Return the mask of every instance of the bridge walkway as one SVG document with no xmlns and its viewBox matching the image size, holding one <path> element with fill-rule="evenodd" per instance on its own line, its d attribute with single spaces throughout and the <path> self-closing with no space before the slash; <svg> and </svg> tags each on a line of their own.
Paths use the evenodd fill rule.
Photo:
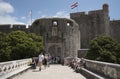
<svg viewBox="0 0 120 79">
<path fill-rule="evenodd" d="M 30 69 L 23 73 L 24 74 L 19 74 L 19 75 L 13 78 L 14 79 L 86 79 L 84 76 L 79 73 L 76 73 L 74 70 L 67 66 L 57 65 L 49 65 L 51 66 L 46 68 L 46 70 L 43 66 L 41 71 L 38 70 L 38 66 L 36 70 Z"/>
</svg>

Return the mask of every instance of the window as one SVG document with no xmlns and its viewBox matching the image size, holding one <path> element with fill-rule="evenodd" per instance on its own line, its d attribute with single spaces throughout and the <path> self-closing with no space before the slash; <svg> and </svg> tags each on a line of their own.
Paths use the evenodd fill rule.
<svg viewBox="0 0 120 79">
<path fill-rule="evenodd" d="M 48 34 L 47 32 L 46 38 L 48 38 Z"/>
<path fill-rule="evenodd" d="M 73 23 L 69 21 L 67 22 L 67 26 L 73 26 Z"/>
<path fill-rule="evenodd" d="M 57 26 L 58 24 L 58 22 L 57 21 L 53 21 L 53 26 Z"/>
<path fill-rule="evenodd" d="M 67 23 L 67 26 L 70 26 L 70 23 Z"/>
</svg>

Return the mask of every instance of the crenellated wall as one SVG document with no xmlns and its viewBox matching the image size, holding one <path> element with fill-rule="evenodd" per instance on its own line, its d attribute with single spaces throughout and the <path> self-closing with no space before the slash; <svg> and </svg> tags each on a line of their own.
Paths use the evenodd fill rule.
<svg viewBox="0 0 120 79">
<path fill-rule="evenodd" d="M 110 21 L 110 33 L 111 37 L 112 37 L 119 42 L 120 42 L 120 20 L 112 20 L 114 21 Z"/>
<path fill-rule="evenodd" d="M 27 29 L 27 25 L 16 24 L 10 25 L 12 24 L 1 24 L 0 27 L 0 32 L 6 33 L 10 33 L 10 32 L 19 30 L 24 31 L 27 33 L 29 33 L 30 32 L 28 27 Z"/>
<path fill-rule="evenodd" d="M 11 26 L 10 24 L 3 24 L 5 25 L 0 25 L 0 32 L 6 33 L 10 33 L 12 31 Z"/>
<path fill-rule="evenodd" d="M 104 4 L 103 7 L 103 9 L 99 10 L 89 11 L 87 15 L 85 12 L 81 12 L 71 13 L 70 16 L 71 19 L 75 20 L 75 22 L 77 22 L 80 28 L 81 38 L 81 48 L 83 49 L 88 48 L 90 40 L 99 35 L 109 35 L 109 13 L 108 15 L 109 11 L 109 8 L 107 4 Z"/>
</svg>

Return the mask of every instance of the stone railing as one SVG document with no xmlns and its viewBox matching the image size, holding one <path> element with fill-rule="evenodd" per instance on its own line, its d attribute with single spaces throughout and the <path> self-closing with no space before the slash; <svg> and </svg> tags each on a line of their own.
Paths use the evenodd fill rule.
<svg viewBox="0 0 120 79">
<path fill-rule="evenodd" d="M 101 75 L 105 76 L 110 79 L 120 79 L 120 64 L 115 64 L 103 62 L 95 61 L 85 59 L 86 63 L 85 66 L 86 64 L 86 69 L 90 70 Z"/>
<path fill-rule="evenodd" d="M 30 59 L 21 59 L 23 60 L 18 60 L 5 62 L 1 62 L 0 65 L 0 79 L 6 79 L 12 76 L 21 72 L 30 67 L 31 66 L 29 66 L 32 60 Z"/>
<path fill-rule="evenodd" d="M 78 52 L 78 57 L 80 58 L 85 57 L 85 56 L 87 53 L 89 49 L 79 49 Z"/>
</svg>

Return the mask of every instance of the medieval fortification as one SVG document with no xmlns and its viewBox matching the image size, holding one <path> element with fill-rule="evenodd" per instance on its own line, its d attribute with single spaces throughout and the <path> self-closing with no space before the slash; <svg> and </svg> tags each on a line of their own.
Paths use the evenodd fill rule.
<svg viewBox="0 0 120 79">
<path fill-rule="evenodd" d="M 56 56 L 65 57 L 69 56 L 72 57 L 76 57 L 77 55 L 77 51 L 80 49 L 84 49 L 88 48 L 89 42 L 95 37 L 101 35 L 106 35 L 110 36 L 119 42 L 120 42 L 120 35 L 119 37 L 120 31 L 120 20 L 116 20 L 110 21 L 109 12 L 109 8 L 108 4 L 103 4 L 102 9 L 98 10 L 89 11 L 87 14 L 84 12 L 82 12 L 70 13 L 70 19 L 66 18 L 42 18 L 35 20 L 29 28 L 26 28 L 26 25 L 21 25 L 17 24 L 15 25 L 11 25 L 3 24 L 5 25 L 0 25 L 0 31 L 2 32 L 9 33 L 13 31 L 20 30 L 24 31 L 27 33 L 35 33 L 35 34 L 43 36 L 44 40 L 44 44 L 46 52 L 48 52 Z"/>
</svg>

